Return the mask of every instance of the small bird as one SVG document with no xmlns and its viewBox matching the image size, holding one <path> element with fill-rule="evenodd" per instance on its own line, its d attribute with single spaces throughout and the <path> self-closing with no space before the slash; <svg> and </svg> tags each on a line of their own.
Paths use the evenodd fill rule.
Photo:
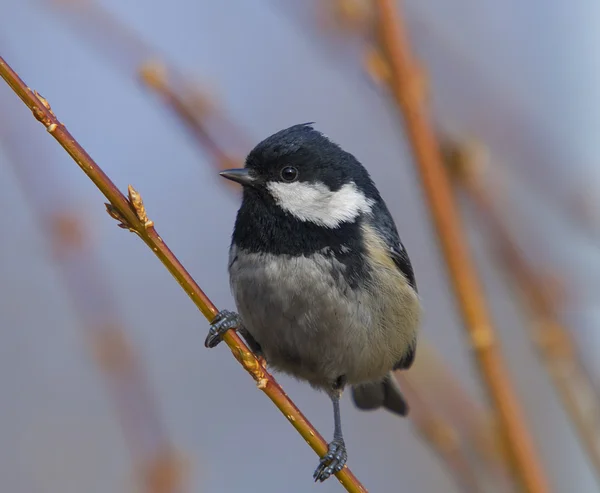
<svg viewBox="0 0 600 493">
<path fill-rule="evenodd" d="M 215 347 L 226 331 L 236 327 L 256 355 L 264 357 L 269 366 L 310 384 L 313 388 L 325 391 L 332 400 L 334 415 L 334 437 L 313 475 L 315 481 L 323 481 L 343 468 L 348 458 L 342 432 L 339 401 L 345 387 L 350 386 L 354 403 L 361 410 L 384 408 L 404 417 L 409 410 L 391 371 L 409 368 L 414 361 L 421 310 L 413 268 L 390 213 L 368 172 L 356 158 L 314 128 L 312 122 L 283 129 L 260 142 L 247 156 L 245 167 L 221 171 L 220 175 L 243 186 L 243 196 L 232 236 L 228 267 L 231 287 L 238 313 L 222 310 L 213 321 L 204 345 Z"/>
</svg>

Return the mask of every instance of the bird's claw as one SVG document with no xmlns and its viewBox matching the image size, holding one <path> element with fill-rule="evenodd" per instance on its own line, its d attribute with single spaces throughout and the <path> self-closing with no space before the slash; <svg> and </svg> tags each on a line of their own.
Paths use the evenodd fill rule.
<svg viewBox="0 0 600 493">
<path fill-rule="evenodd" d="M 212 348 L 218 345 L 222 341 L 222 337 L 228 330 L 236 328 L 240 325 L 240 318 L 237 313 L 226 310 L 222 310 L 215 317 L 210 325 L 209 332 L 205 340 L 205 347 Z"/>
<path fill-rule="evenodd" d="M 332 475 L 342 470 L 346 463 L 347 459 L 347 454 L 344 442 L 341 440 L 334 440 L 328 445 L 328 451 L 320 460 L 319 466 L 318 466 L 313 475 L 314 480 L 322 482 L 329 478 Z"/>
</svg>

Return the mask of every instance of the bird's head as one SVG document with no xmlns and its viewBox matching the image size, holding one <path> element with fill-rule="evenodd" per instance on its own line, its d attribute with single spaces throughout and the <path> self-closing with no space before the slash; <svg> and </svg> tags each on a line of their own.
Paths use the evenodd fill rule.
<svg viewBox="0 0 600 493">
<path fill-rule="evenodd" d="M 280 131 L 263 140 L 248 155 L 244 168 L 224 170 L 219 175 L 242 185 L 245 189 L 244 200 L 261 200 L 290 214 L 300 221 L 309 222 L 328 228 L 336 228 L 343 223 L 354 222 L 360 215 L 370 213 L 372 206 L 378 195 L 374 185 L 368 173 L 355 157 L 343 150 L 324 135 L 313 128 L 312 124 L 299 124 Z"/>
</svg>

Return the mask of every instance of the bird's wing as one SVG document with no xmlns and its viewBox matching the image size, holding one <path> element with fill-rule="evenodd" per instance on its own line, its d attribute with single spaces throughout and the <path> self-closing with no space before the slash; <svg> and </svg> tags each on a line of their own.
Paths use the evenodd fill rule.
<svg viewBox="0 0 600 493">
<path fill-rule="evenodd" d="M 410 286 L 417 292 L 417 286 L 414 271 L 410 259 L 406 250 L 401 241 L 394 222 L 385 204 L 382 201 L 372 217 L 374 225 L 378 232 L 385 242 L 388 249 L 388 255 L 398 269 L 403 275 Z M 402 358 L 394 366 L 393 370 L 403 369 L 407 369 L 411 367 L 415 359 L 416 343 L 416 339 Z"/>
<path fill-rule="evenodd" d="M 378 204 L 377 209 L 371 219 L 378 233 L 384 240 L 388 248 L 388 254 L 398 269 L 403 275 L 411 287 L 417 292 L 417 285 L 412 265 L 410 259 L 406 250 L 400 239 L 396 226 L 384 202 L 382 201 Z"/>
<path fill-rule="evenodd" d="M 400 270 L 406 279 L 409 284 L 416 292 L 417 288 L 416 281 L 414 273 L 411 262 L 405 249 L 399 239 L 398 244 L 390 247 L 390 256 L 399 270 Z"/>
</svg>

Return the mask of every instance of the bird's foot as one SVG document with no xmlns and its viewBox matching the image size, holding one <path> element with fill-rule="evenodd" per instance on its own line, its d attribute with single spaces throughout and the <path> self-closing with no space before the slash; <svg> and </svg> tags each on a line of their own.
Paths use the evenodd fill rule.
<svg viewBox="0 0 600 493">
<path fill-rule="evenodd" d="M 319 466 L 318 466 L 313 475 L 314 480 L 322 482 L 329 478 L 332 475 L 342 470 L 346 463 L 347 459 L 347 454 L 345 445 L 343 440 L 335 439 L 328 445 L 328 451 L 320 460 Z"/>
<path fill-rule="evenodd" d="M 223 335 L 229 330 L 238 327 L 241 323 L 239 315 L 237 313 L 226 310 L 222 310 L 215 317 L 210 325 L 209 332 L 205 340 L 205 347 L 212 348 L 218 345 L 222 340 Z"/>
</svg>

